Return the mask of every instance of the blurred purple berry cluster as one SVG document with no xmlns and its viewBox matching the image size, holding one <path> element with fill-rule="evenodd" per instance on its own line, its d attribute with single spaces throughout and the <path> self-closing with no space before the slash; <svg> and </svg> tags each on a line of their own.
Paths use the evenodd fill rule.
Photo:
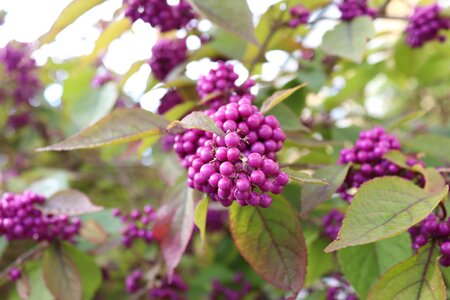
<svg viewBox="0 0 450 300">
<path fill-rule="evenodd" d="M 149 61 L 150 66 L 152 70 L 154 77 L 161 81 L 165 79 L 170 72 L 177 66 L 185 61 L 187 57 L 187 48 L 185 39 L 162 39 L 155 44 L 152 49 L 152 55 Z"/>
<path fill-rule="evenodd" d="M 196 16 L 195 12 L 186 0 L 180 0 L 177 5 L 169 5 L 167 0 L 124 0 L 124 4 L 126 5 L 125 11 L 125 15 L 134 22 L 140 19 L 163 32 L 165 32 L 186 27 Z"/>
<path fill-rule="evenodd" d="M 174 148 L 181 160 L 183 166 L 188 169 L 188 185 L 192 188 L 205 192 L 214 200 L 218 201 L 225 206 L 230 206 L 235 199 L 242 206 L 246 205 L 266 207 L 270 206 L 272 199 L 267 193 L 280 194 L 289 179 L 286 173 L 281 172 L 274 154 L 282 149 L 285 136 L 275 116 L 263 116 L 257 107 L 252 104 L 252 97 L 234 95 L 230 97 L 230 103 L 219 107 L 217 111 L 211 109 L 204 112 L 227 134 L 223 137 L 212 133 L 199 130 L 189 130 L 182 134 L 177 135 Z"/>
<path fill-rule="evenodd" d="M 171 279 L 171 281 L 165 276 L 159 285 L 150 289 L 148 294 L 150 299 L 161 300 L 187 300 L 186 293 L 188 289 L 188 285 L 184 282 L 182 278 L 176 274 L 174 274 Z"/>
<path fill-rule="evenodd" d="M 403 169 L 382 157 L 391 150 L 401 150 L 401 145 L 398 139 L 394 136 L 388 133 L 381 127 L 375 127 L 373 129 L 361 132 L 353 148 L 345 149 L 341 151 L 338 163 L 343 164 L 351 163 L 352 165 L 343 184 L 338 190 L 341 196 L 344 200 L 351 201 L 354 196 L 348 191 L 353 188 L 358 188 L 364 183 L 374 178 L 391 175 L 398 176 L 411 180 L 416 180 L 419 185 L 423 184 L 423 179 L 418 173 L 408 170 Z M 424 166 L 424 163 L 411 156 L 407 161 L 408 166 L 413 166 L 417 164 Z"/>
<path fill-rule="evenodd" d="M 232 286 L 224 286 L 221 282 L 217 280 L 213 280 L 212 285 L 213 289 L 209 297 L 210 300 L 241 300 L 245 299 L 247 295 L 251 292 L 252 288 L 251 284 L 245 280 L 243 273 L 237 273 L 233 279 Z"/>
<path fill-rule="evenodd" d="M 220 231 L 226 228 L 227 227 L 228 217 L 228 211 L 226 210 L 222 210 L 209 208 L 207 213 L 206 224 L 206 230 L 211 232 L 215 232 Z"/>
<path fill-rule="evenodd" d="M 103 73 L 95 75 L 91 82 L 91 86 L 94 88 L 99 88 L 114 80 L 113 74 L 110 72 L 103 72 Z"/>
<path fill-rule="evenodd" d="M 132 210 L 129 214 L 124 214 L 117 208 L 113 209 L 113 216 L 120 218 L 124 226 L 122 233 L 122 242 L 124 246 L 128 248 L 132 246 L 135 241 L 141 239 L 147 243 L 151 243 L 154 239 L 153 234 L 153 222 L 156 217 L 156 212 L 151 206 L 147 205 L 142 211 L 137 209 Z"/>
<path fill-rule="evenodd" d="M 342 0 L 342 1 L 338 6 L 338 7 L 341 12 L 341 19 L 344 21 L 350 21 L 357 17 L 364 16 L 368 16 L 372 18 L 375 18 L 377 13 L 375 9 L 370 8 L 368 5 L 367 0 Z"/>
<path fill-rule="evenodd" d="M 250 92 L 250 90 L 256 83 L 251 79 L 246 80 L 241 86 L 236 86 L 236 82 L 240 76 L 234 71 L 234 67 L 232 64 L 221 61 L 219 61 L 217 67 L 210 70 L 207 75 L 201 76 L 198 81 L 196 87 L 201 100 L 209 99 L 205 104 L 212 109 L 216 109 L 226 103 L 231 95 L 236 95 L 249 97 L 253 97 Z M 212 95 L 217 94 L 217 96 L 207 99 Z"/>
<path fill-rule="evenodd" d="M 339 210 L 337 209 L 332 209 L 329 213 L 323 216 L 322 221 L 322 226 L 323 234 L 327 237 L 332 240 L 335 240 L 337 236 L 342 225 L 342 221 L 343 221 L 345 215 Z"/>
<path fill-rule="evenodd" d="M 294 28 L 298 27 L 300 25 L 307 24 L 310 15 L 310 11 L 300 4 L 298 4 L 290 9 L 290 14 L 291 18 L 288 23 L 289 27 Z"/>
<path fill-rule="evenodd" d="M 442 30 L 446 30 L 450 29 L 450 18 L 441 16 L 441 7 L 437 4 L 426 6 L 416 6 L 413 15 L 409 18 L 409 22 L 406 31 L 406 43 L 412 48 L 418 48 L 423 46 L 427 42 L 437 40 L 441 42 L 445 41 L 446 37 L 439 32 Z"/>
<path fill-rule="evenodd" d="M 435 214 L 430 214 L 421 222 L 417 226 L 412 227 L 408 230 L 410 234 L 412 242 L 412 248 L 416 251 L 429 242 L 429 241 L 434 240 L 440 245 L 440 251 L 442 255 L 439 260 L 440 265 L 446 267 L 450 267 L 450 218 L 446 220 L 439 219 Z"/>
<path fill-rule="evenodd" d="M 343 275 L 338 273 L 329 278 L 326 278 L 325 283 L 327 286 L 326 296 L 326 300 L 359 300 L 354 290 L 350 285 L 345 279 Z"/>
<path fill-rule="evenodd" d="M 58 239 L 73 242 L 75 237 L 79 232 L 81 225 L 81 221 L 77 218 L 71 218 L 65 215 L 58 215 L 48 214 L 39 210 L 39 206 L 45 203 L 46 198 L 29 191 L 22 194 L 5 193 L 0 199 L 0 236 L 5 236 L 8 241 L 30 239 L 36 241 L 50 241 Z"/>
<path fill-rule="evenodd" d="M 162 97 L 160 102 L 161 102 L 157 110 L 157 113 L 161 115 L 164 114 L 169 111 L 177 105 L 183 102 L 183 101 L 180 95 L 176 89 L 171 89 L 173 90 L 170 90 Z"/>
<path fill-rule="evenodd" d="M 142 271 L 138 269 L 135 269 L 137 270 L 133 270 L 130 274 L 128 274 L 125 280 L 125 289 L 128 294 L 132 294 L 137 292 L 142 285 L 143 277 Z"/>
<path fill-rule="evenodd" d="M 31 109 L 30 102 L 37 94 L 40 90 L 42 86 L 38 76 L 38 68 L 34 59 L 30 58 L 30 47 L 26 44 L 14 43 L 9 43 L 4 48 L 0 48 L 0 61 L 2 77 L 0 80 L 0 104 L 8 99 L 13 100 L 14 107 L 10 112 L 8 123 L 12 128 L 18 129 L 28 124 L 30 120 L 29 110 Z"/>
</svg>

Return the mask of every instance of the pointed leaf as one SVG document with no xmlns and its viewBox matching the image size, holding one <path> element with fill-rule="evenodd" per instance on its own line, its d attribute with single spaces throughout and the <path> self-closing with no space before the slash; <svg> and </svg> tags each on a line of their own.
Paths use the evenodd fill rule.
<svg viewBox="0 0 450 300">
<path fill-rule="evenodd" d="M 305 86 L 306 86 L 306 82 L 302 84 L 297 86 L 293 88 L 288 89 L 275 92 L 274 94 L 263 102 L 261 109 L 261 114 L 265 114 L 273 108 L 285 100 L 294 93 L 299 90 Z"/>
<path fill-rule="evenodd" d="M 396 264 L 410 257 L 412 253 L 409 235 L 406 233 L 396 237 L 370 244 L 346 248 L 338 251 L 338 257 L 341 268 L 346 278 L 355 290 L 361 299 L 366 299 L 370 288 L 380 275 Z"/>
<path fill-rule="evenodd" d="M 216 1 L 218 0 L 189 0 L 194 7 L 203 15 L 212 22 L 216 24 L 224 29 L 233 33 L 252 43 L 259 44 L 255 36 L 253 22 L 253 16 L 246 1 L 238 0 Z"/>
<path fill-rule="evenodd" d="M 153 230 L 155 238 L 160 244 L 167 267 L 169 276 L 172 276 L 174 270 L 179 263 L 184 252 L 188 244 L 193 231 L 194 221 L 194 209 L 193 190 L 187 188 L 186 182 L 182 180 L 174 187 L 168 190 L 164 198 L 165 203 L 158 211 Z"/>
<path fill-rule="evenodd" d="M 194 219 L 195 224 L 198 228 L 199 229 L 202 242 L 203 245 L 205 241 L 206 226 L 208 209 L 209 199 L 210 198 L 206 197 L 200 201 L 195 208 Z"/>
<path fill-rule="evenodd" d="M 86 195 L 79 191 L 75 190 L 64 190 L 59 192 L 58 192 L 52 196 L 42 205 L 40 207 L 41 210 L 47 213 L 58 215 L 62 214 L 72 216 L 101 211 L 104 208 L 99 206 L 94 205 Z"/>
<path fill-rule="evenodd" d="M 416 151 L 424 152 L 425 154 L 435 158 L 443 162 L 450 163 L 450 138 L 446 136 L 436 135 L 418 135 L 411 138 L 402 141 L 402 143 Z"/>
<path fill-rule="evenodd" d="M 327 185 L 308 185 L 303 187 L 301 198 L 301 214 L 305 215 L 312 211 L 316 207 L 323 202 L 331 198 L 332 196 L 341 185 L 343 182 L 348 172 L 350 165 L 332 165 L 318 170 L 314 173 L 313 177 L 322 179 L 329 184 Z"/>
<path fill-rule="evenodd" d="M 42 262 L 43 277 L 48 288 L 56 299 L 73 300 L 82 300 L 82 286 L 79 272 L 71 258 L 68 255 L 62 245 L 58 243 L 59 244 L 54 244 L 45 251 Z"/>
<path fill-rule="evenodd" d="M 225 134 L 223 131 L 210 117 L 199 111 L 195 111 L 186 116 L 180 121 L 174 121 L 167 127 L 167 131 L 175 128 L 180 127 L 188 129 L 198 129 L 213 133 L 224 138 Z"/>
<path fill-rule="evenodd" d="M 95 221 L 93 220 L 86 220 L 81 223 L 83 224 L 82 225 L 80 231 L 80 236 L 90 242 L 96 244 L 101 244 L 106 242 L 108 237 L 108 233 L 104 230 L 102 226 Z"/>
<path fill-rule="evenodd" d="M 95 47 L 91 54 L 85 59 L 88 63 L 93 60 L 100 54 L 107 49 L 111 42 L 118 38 L 125 32 L 130 29 L 132 24 L 129 18 L 124 18 L 117 21 L 112 22 L 101 34 L 95 43 Z"/>
<path fill-rule="evenodd" d="M 442 199 L 448 195 L 448 185 L 438 195 L 433 195 L 420 188 L 410 181 L 398 177 L 390 176 L 380 178 L 376 178 L 362 185 L 353 199 L 351 204 L 347 210 L 342 226 L 337 239 L 325 249 L 326 253 L 350 246 L 365 244 L 395 236 L 405 231 L 422 220 L 429 215 Z"/>
<path fill-rule="evenodd" d="M 160 116 L 144 110 L 135 108 L 129 109 L 120 108 L 115 110 L 110 114 L 103 118 L 93 125 L 59 143 L 42 148 L 37 149 L 37 151 L 62 151 L 78 149 L 86 149 L 100 147 L 105 145 L 120 144 L 135 141 L 143 138 L 161 134 L 163 129 L 167 127 L 168 121 Z"/>
<path fill-rule="evenodd" d="M 389 131 L 392 131 L 410 122 L 420 118 L 424 116 L 424 115 L 428 113 L 425 111 L 417 111 L 406 115 L 402 117 L 398 120 L 393 123 L 393 124 L 389 126 Z"/>
<path fill-rule="evenodd" d="M 284 172 L 288 175 L 290 179 L 303 183 L 319 184 L 324 185 L 328 185 L 328 184 L 324 179 L 320 179 L 314 178 L 308 173 L 300 170 L 295 170 L 288 168 L 284 168 L 283 171 Z"/>
<path fill-rule="evenodd" d="M 368 38 L 372 37 L 375 33 L 372 19 L 368 17 L 358 17 L 349 22 L 343 22 L 339 24 L 333 29 L 324 34 L 322 45 L 323 50 L 329 54 L 343 57 L 358 63 L 362 61 Z"/>
<path fill-rule="evenodd" d="M 433 245 L 421 248 L 418 254 L 396 265 L 383 274 L 373 286 L 370 290 L 368 298 L 370 300 L 418 299 L 446 300 L 446 290 L 441 271 L 439 269 L 437 262 L 439 251 L 437 245 Z"/>
<path fill-rule="evenodd" d="M 56 36 L 60 32 L 69 25 L 73 23 L 77 19 L 86 12 L 92 8 L 104 2 L 104 0 L 94 0 L 90 1 L 80 0 L 74 0 L 64 9 L 58 18 L 52 26 L 49 32 L 47 33 L 39 39 L 41 41 L 41 45 L 51 42 Z"/>
<path fill-rule="evenodd" d="M 252 267 L 257 274 L 276 287 L 289 291 L 298 292 L 303 286 L 305 280 L 307 259 L 305 240 L 297 214 L 286 200 L 280 197 L 275 197 L 270 208 L 248 207 L 242 207 L 235 203 L 231 206 L 230 213 L 230 229 L 236 246 L 242 255 Z"/>
</svg>

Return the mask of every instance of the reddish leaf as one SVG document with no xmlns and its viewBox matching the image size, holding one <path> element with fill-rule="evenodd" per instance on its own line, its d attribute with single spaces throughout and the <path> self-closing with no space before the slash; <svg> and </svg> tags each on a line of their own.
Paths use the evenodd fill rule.
<svg viewBox="0 0 450 300">
<path fill-rule="evenodd" d="M 305 280 L 307 260 L 306 247 L 300 222 L 296 213 L 287 201 L 280 197 L 276 197 L 273 202 L 270 208 L 248 207 L 242 207 L 234 203 L 230 211 L 230 229 L 236 245 L 242 255 L 252 267 L 258 275 L 259 275 L 272 285 L 285 290 L 296 292 L 300 291 L 303 286 Z"/>
<path fill-rule="evenodd" d="M 68 216 L 78 215 L 100 211 L 104 208 L 92 204 L 89 198 L 84 194 L 76 190 L 65 190 L 56 193 L 47 200 L 40 208 L 43 211 L 47 213 L 70 215 Z"/>
<path fill-rule="evenodd" d="M 193 190 L 187 188 L 185 181 L 182 181 L 172 188 L 170 188 L 164 197 L 166 203 L 158 210 L 154 228 L 154 232 L 155 238 L 160 244 L 166 263 L 169 277 L 171 277 L 175 268 L 177 267 L 188 244 L 194 227 L 194 209 Z"/>
</svg>

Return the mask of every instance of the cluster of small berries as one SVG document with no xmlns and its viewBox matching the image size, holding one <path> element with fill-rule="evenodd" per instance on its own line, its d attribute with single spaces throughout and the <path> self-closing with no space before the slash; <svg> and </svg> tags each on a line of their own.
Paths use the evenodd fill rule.
<svg viewBox="0 0 450 300">
<path fill-rule="evenodd" d="M 161 115 L 164 114 L 169 111 L 177 105 L 183 102 L 183 101 L 180 95 L 176 89 L 170 89 L 161 99 L 160 104 L 157 110 L 157 113 Z"/>
<path fill-rule="evenodd" d="M 209 71 L 208 74 L 200 77 L 197 83 L 196 88 L 201 100 L 206 99 L 212 95 L 216 94 L 218 95 L 207 100 L 205 104 L 211 109 L 215 110 L 222 105 L 227 103 L 231 95 L 236 95 L 248 97 L 254 99 L 249 90 L 255 85 L 254 80 L 250 79 L 246 80 L 241 86 L 236 86 L 236 82 L 240 76 L 234 71 L 234 65 L 221 61 L 219 61 L 217 66 Z"/>
<path fill-rule="evenodd" d="M 298 27 L 300 25 L 307 24 L 310 15 L 310 11 L 300 4 L 298 4 L 290 9 L 290 14 L 291 18 L 288 23 L 289 27 L 294 28 Z"/>
<path fill-rule="evenodd" d="M 186 27 L 196 16 L 195 12 L 186 0 L 180 0 L 178 5 L 169 5 L 167 0 L 124 0 L 124 4 L 126 4 L 125 15 L 134 22 L 140 19 L 145 22 L 150 24 L 153 27 L 159 28 L 160 31 L 165 32 Z"/>
<path fill-rule="evenodd" d="M 220 202 L 225 206 L 230 206 L 235 199 L 241 206 L 248 205 L 266 207 L 270 206 L 272 199 L 266 192 L 280 194 L 289 179 L 286 173 L 281 172 L 278 164 L 275 160 L 275 153 L 281 150 L 285 137 L 277 119 L 273 116 L 264 117 L 247 97 L 231 97 L 230 102 L 220 107 L 217 111 L 209 110 L 204 112 L 227 134 L 223 137 L 212 133 L 199 130 L 189 130 L 183 134 L 177 135 L 174 148 L 181 160 L 183 166 L 188 169 L 188 186 L 209 194 L 212 199 Z"/>
<path fill-rule="evenodd" d="M 437 40 L 441 42 L 445 41 L 446 37 L 438 32 L 442 30 L 446 30 L 450 29 L 450 18 L 446 17 L 440 15 L 441 11 L 441 7 L 437 3 L 427 6 L 417 6 L 414 11 L 413 15 L 409 18 L 409 22 L 406 31 L 406 43 L 412 48 L 418 48 L 423 46 L 427 41 Z"/>
<path fill-rule="evenodd" d="M 428 243 L 431 239 L 435 239 L 439 243 L 440 247 L 440 251 L 442 255 L 439 260 L 440 265 L 446 267 L 450 267 L 450 218 L 446 220 L 442 220 L 438 218 L 435 214 L 430 214 L 420 223 L 416 226 L 412 227 L 408 230 L 410 234 L 412 242 L 412 248 L 416 251 L 423 246 Z"/>
<path fill-rule="evenodd" d="M 368 6 L 367 0 L 342 0 L 338 7 L 341 12 L 341 20 L 346 21 L 350 21 L 357 17 L 362 16 L 368 16 L 372 18 L 376 18 L 377 11 L 374 9 Z"/>
<path fill-rule="evenodd" d="M 215 232 L 220 231 L 226 228 L 227 227 L 228 217 L 228 211 L 224 210 L 214 209 L 208 209 L 206 221 L 206 230 L 211 232 Z"/>
<path fill-rule="evenodd" d="M 322 226 L 323 234 L 327 237 L 332 240 L 335 240 L 337 236 L 342 225 L 342 221 L 343 221 L 345 215 L 339 210 L 337 209 L 332 209 L 329 213 L 323 216 L 322 221 Z"/>
<path fill-rule="evenodd" d="M 187 57 L 187 48 L 185 39 L 162 39 L 155 44 L 152 49 L 152 55 L 149 61 L 149 64 L 152 70 L 154 77 L 160 80 L 164 80 L 171 71 L 177 66 L 185 61 Z"/>
<path fill-rule="evenodd" d="M 232 287 L 228 287 L 224 286 L 221 282 L 217 280 L 213 280 L 212 285 L 213 289 L 209 297 L 210 300 L 219 300 L 223 299 L 232 300 L 241 300 L 245 299 L 247 295 L 251 292 L 252 288 L 251 284 L 244 279 L 244 273 L 237 273 L 233 279 L 232 283 Z"/>
<path fill-rule="evenodd" d="M 11 269 L 10 269 L 7 275 L 8 275 L 8 279 L 12 282 L 14 282 L 18 280 L 22 277 L 22 273 L 20 269 L 15 267 Z"/>
<path fill-rule="evenodd" d="M 122 242 L 125 247 L 131 247 L 135 241 L 140 239 L 150 244 L 153 240 L 153 222 L 156 217 L 156 211 L 150 206 L 148 205 L 144 207 L 143 211 L 136 209 L 132 210 L 129 214 L 123 214 L 119 209 L 115 208 L 112 212 L 114 217 L 119 217 L 124 225 L 125 226 L 122 231 Z"/>
<path fill-rule="evenodd" d="M 186 298 L 183 294 L 187 291 L 188 287 L 186 283 L 176 274 L 174 274 L 170 283 L 167 277 L 163 278 L 163 279 L 159 285 L 149 289 L 148 294 L 150 299 L 167 300 L 185 300 Z M 143 288 L 145 284 L 142 271 L 138 269 L 136 269 L 127 276 L 125 280 L 125 289 L 127 293 L 132 294 L 136 293 L 140 288 Z"/>
<path fill-rule="evenodd" d="M 44 197 L 28 191 L 23 194 L 19 194 L 5 193 L 0 199 L 0 236 L 5 236 L 8 241 L 15 240 L 31 239 L 35 241 L 50 241 L 58 239 L 74 242 L 74 238 L 79 232 L 81 225 L 81 221 L 77 218 L 71 218 L 65 215 L 56 215 L 43 213 L 38 207 L 46 202 Z"/>
<path fill-rule="evenodd" d="M 17 129 L 22 127 L 29 123 L 30 119 L 29 109 L 30 110 L 29 102 L 40 90 L 42 86 L 38 76 L 38 69 L 35 60 L 30 57 L 30 48 L 25 44 L 14 44 L 10 43 L 0 50 L 0 71 L 3 75 L 0 79 L 0 104 L 10 98 L 14 104 L 14 108 L 10 113 L 8 122 L 11 127 Z"/>
<path fill-rule="evenodd" d="M 338 272 L 331 277 L 324 280 L 327 287 L 326 296 L 326 300 L 359 300 L 354 290 L 351 286 L 345 279 L 343 275 Z"/>
<path fill-rule="evenodd" d="M 91 86 L 94 88 L 99 88 L 110 82 L 114 80 L 113 74 L 112 76 L 111 72 L 103 72 L 105 73 L 97 74 L 95 75 L 91 82 Z"/>
<path fill-rule="evenodd" d="M 381 127 L 375 127 L 373 129 L 361 132 L 353 148 L 345 149 L 341 151 L 338 163 L 343 164 L 352 163 L 352 166 L 343 184 L 338 190 L 344 200 L 351 201 L 354 196 L 348 192 L 353 188 L 358 188 L 364 183 L 374 178 L 390 175 L 395 176 L 400 176 L 410 180 L 416 180 L 419 185 L 423 185 L 423 178 L 417 173 L 413 171 L 403 169 L 382 157 L 388 152 L 394 150 L 400 150 L 401 146 L 399 140 L 394 136 L 389 134 Z M 424 166 L 424 163 L 411 156 L 407 161 L 408 166 L 413 166 L 417 164 Z"/>
</svg>

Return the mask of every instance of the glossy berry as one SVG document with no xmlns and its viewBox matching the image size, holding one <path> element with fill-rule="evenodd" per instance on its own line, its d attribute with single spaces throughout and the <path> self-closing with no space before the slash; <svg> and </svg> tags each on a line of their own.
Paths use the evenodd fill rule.
<svg viewBox="0 0 450 300">
<path fill-rule="evenodd" d="M 152 51 L 152 56 L 149 61 L 150 66 L 152 70 L 154 77 L 160 80 L 164 80 L 171 71 L 177 66 L 185 61 L 187 57 L 187 50 L 186 43 L 185 39 L 164 39 L 159 41 L 153 46 Z"/>
<path fill-rule="evenodd" d="M 406 43 L 412 48 L 417 48 L 421 47 L 426 43 L 430 41 L 436 40 L 440 42 L 444 42 L 446 38 L 445 35 L 441 34 L 441 31 L 450 29 L 450 18 L 441 16 L 441 7 L 437 4 L 433 4 L 428 6 L 417 6 L 414 11 L 413 15 L 409 18 L 409 22 L 406 31 Z"/>
<path fill-rule="evenodd" d="M 46 198 L 29 191 L 22 194 L 5 193 L 0 199 L 0 236 L 5 236 L 8 241 L 17 240 L 52 241 L 57 239 L 74 242 L 75 236 L 78 235 L 81 225 L 81 221 L 77 218 L 71 218 L 65 215 L 55 215 L 42 212 L 38 207 L 46 202 Z"/>
<path fill-rule="evenodd" d="M 172 6 L 167 3 L 167 0 L 124 0 L 125 8 L 125 15 L 133 21 L 141 20 L 157 28 L 163 32 L 185 27 L 196 17 L 192 8 L 186 0 L 180 0 L 179 4 Z"/>
<path fill-rule="evenodd" d="M 376 15 L 376 10 L 369 7 L 367 1 L 368 0 L 342 0 L 342 1 L 338 6 L 338 7 L 341 12 L 341 19 L 344 21 L 350 21 L 357 17 L 362 16 L 368 16 L 374 18 Z"/>
<path fill-rule="evenodd" d="M 395 150 L 401 150 L 401 145 L 398 139 L 394 136 L 388 133 L 381 127 L 376 127 L 366 131 L 362 131 L 357 139 L 354 148 L 342 149 L 338 163 L 343 164 L 351 163 L 352 165 L 342 185 L 338 190 L 341 196 L 344 200 L 351 201 L 353 197 L 352 189 L 357 189 L 364 183 L 374 178 L 391 175 L 399 176 L 414 181 L 419 185 L 423 185 L 423 178 L 418 173 L 403 169 L 383 157 L 387 152 Z M 413 166 L 417 164 L 424 166 L 424 163 L 411 156 L 406 162 L 409 166 Z"/>
</svg>

